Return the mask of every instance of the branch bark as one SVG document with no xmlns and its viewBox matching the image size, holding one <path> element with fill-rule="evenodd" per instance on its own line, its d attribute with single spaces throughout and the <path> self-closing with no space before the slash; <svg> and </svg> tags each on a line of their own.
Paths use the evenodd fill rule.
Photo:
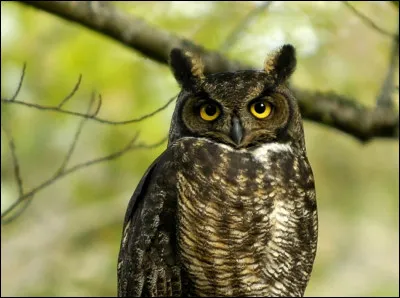
<svg viewBox="0 0 400 298">
<path fill-rule="evenodd" d="M 131 48 L 156 61 L 167 64 L 170 50 L 175 47 L 186 48 L 200 54 L 206 66 L 205 73 L 212 73 L 242 69 L 253 69 L 254 67 L 229 60 L 218 52 L 206 50 L 190 41 L 171 34 L 167 31 L 150 26 L 143 21 L 118 9 L 107 2 L 89 1 L 82 2 L 74 1 L 19 1 L 23 3 L 84 26 L 113 39 Z M 362 141 L 366 141 L 376 137 L 398 138 L 399 132 L 399 120 L 398 111 L 381 107 L 369 108 L 360 105 L 350 98 L 331 92 L 321 93 L 302 89 L 294 86 L 292 89 L 298 99 L 303 118 L 317 122 L 337 129 L 353 136 Z"/>
<path fill-rule="evenodd" d="M 170 51 L 175 47 L 188 49 L 200 53 L 207 67 L 206 73 L 214 73 L 224 71 L 232 71 L 245 67 L 238 62 L 234 62 L 224 58 L 223 56 L 216 52 L 207 51 L 203 47 L 196 45 L 187 39 L 183 39 L 171 34 L 167 31 L 150 26 L 143 21 L 137 18 L 132 15 L 118 9 L 108 2 L 92 1 L 19 1 L 23 3 L 37 8 L 70 21 L 80 24 L 101 34 L 103 34 L 141 53 L 147 57 L 162 63 L 167 64 Z"/>
</svg>

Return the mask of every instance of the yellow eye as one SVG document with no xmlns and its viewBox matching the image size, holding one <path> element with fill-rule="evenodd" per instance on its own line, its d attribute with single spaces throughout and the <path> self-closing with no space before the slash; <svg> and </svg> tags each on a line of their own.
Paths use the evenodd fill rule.
<svg viewBox="0 0 400 298">
<path fill-rule="evenodd" d="M 256 102 L 251 104 L 250 108 L 250 112 L 257 118 L 259 119 L 263 119 L 269 116 L 272 110 L 272 105 L 265 101 L 258 101 Z"/>
<path fill-rule="evenodd" d="M 214 104 L 203 104 L 205 105 L 201 106 L 200 113 L 201 118 L 206 121 L 212 121 L 216 119 L 220 114 L 220 110 L 218 106 Z"/>
</svg>

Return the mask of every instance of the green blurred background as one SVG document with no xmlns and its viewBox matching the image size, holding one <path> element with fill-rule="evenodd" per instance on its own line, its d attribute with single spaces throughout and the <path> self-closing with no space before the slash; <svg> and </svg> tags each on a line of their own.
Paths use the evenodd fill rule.
<svg viewBox="0 0 400 298">
<path fill-rule="evenodd" d="M 149 165 L 165 148 L 165 143 L 156 148 L 131 151 L 118 159 L 89 167 L 59 180 L 36 195 L 32 204 L 18 220 L 1 228 L 1 296 L 116 296 L 116 265 L 123 219 L 128 201 L 139 180 Z M 308 156 L 315 174 L 319 214 L 319 239 L 317 257 L 306 296 L 399 296 L 399 226 L 398 222 L 399 170 L 399 141 L 378 139 L 362 144 L 350 136 L 319 124 L 304 121 Z M 84 113 L 92 91 L 101 92 L 103 103 L 99 116 L 112 120 L 126 120 L 146 114 L 161 106 L 178 91 L 178 86 L 166 65 L 159 64 L 97 33 L 21 4 L 1 1 L 1 97 L 11 97 L 17 86 L 23 62 L 27 62 L 25 81 L 17 99 L 44 105 L 57 105 L 72 89 L 80 73 L 84 76 L 79 91 L 64 107 Z M 390 39 L 367 26 L 341 2 L 276 2 L 256 17 L 225 55 L 261 67 L 266 53 L 288 41 L 298 48 L 298 67 L 292 82 L 300 87 L 323 91 L 332 90 L 355 98 L 364 105 L 373 106 L 386 72 L 390 47 Z M 1 108 L 2 123 L 10 129 L 15 139 L 25 190 L 29 190 L 53 175 L 63 161 L 80 120 L 76 117 L 9 104 Z M 210 49 L 218 49 L 241 20 L 261 2 L 115 2 L 117 6 L 154 25 L 187 38 Z M 70 163 L 72 165 L 106 155 L 121 148 L 140 130 L 139 142 L 148 144 L 157 143 L 167 134 L 173 109 L 171 104 L 166 110 L 142 122 L 124 126 L 110 126 L 88 121 Z M 18 195 L 6 136 L 1 132 L 1 206 L 2 212 Z M 360 10 L 382 27 L 392 32 L 396 29 L 398 10 L 388 2 L 352 2 Z"/>
</svg>

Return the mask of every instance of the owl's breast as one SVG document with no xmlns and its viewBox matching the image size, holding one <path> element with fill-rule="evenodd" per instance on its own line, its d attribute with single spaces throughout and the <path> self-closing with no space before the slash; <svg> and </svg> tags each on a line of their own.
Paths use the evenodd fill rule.
<svg viewBox="0 0 400 298">
<path fill-rule="evenodd" d="M 274 171 L 268 171 L 268 160 L 259 159 L 259 155 L 244 150 L 238 151 L 227 146 L 213 143 L 203 139 L 188 138 L 177 144 L 178 148 L 176 158 L 181 160 L 177 173 L 178 189 L 178 242 L 182 261 L 193 281 L 197 295 L 276 295 L 286 288 L 284 281 L 276 282 L 276 278 L 280 276 L 299 260 L 289 251 L 285 252 L 284 247 L 296 247 L 298 222 L 302 220 L 303 214 L 295 209 L 301 207 L 295 200 L 290 201 L 292 194 L 283 185 L 288 178 Z"/>
</svg>

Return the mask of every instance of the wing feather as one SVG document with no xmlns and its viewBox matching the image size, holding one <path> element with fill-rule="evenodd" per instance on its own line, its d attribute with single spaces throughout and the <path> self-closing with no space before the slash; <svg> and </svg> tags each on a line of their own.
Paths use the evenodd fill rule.
<svg viewBox="0 0 400 298">
<path fill-rule="evenodd" d="M 182 296 L 182 286 L 181 271 L 177 260 L 176 251 L 176 191 L 176 184 L 171 152 L 168 148 L 148 169 L 139 183 L 129 202 L 124 220 L 121 244 L 118 260 L 118 297 L 137 296 Z"/>
</svg>

